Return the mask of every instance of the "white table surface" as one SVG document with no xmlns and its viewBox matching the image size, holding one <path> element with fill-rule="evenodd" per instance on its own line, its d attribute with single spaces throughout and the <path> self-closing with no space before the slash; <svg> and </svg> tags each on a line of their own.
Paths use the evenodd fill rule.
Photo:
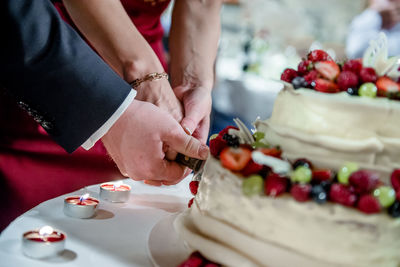
<svg viewBox="0 0 400 267">
<path fill-rule="evenodd" d="M 99 199 L 99 185 L 90 186 L 69 194 L 52 199 L 41 204 L 14 220 L 0 235 L 0 266 L 14 267 L 25 266 L 33 267 L 44 266 L 86 266 L 90 267 L 97 266 L 118 267 L 131 266 L 152 266 L 148 253 L 147 244 L 149 235 L 154 225 L 162 219 L 174 213 L 182 211 L 187 207 L 187 203 L 191 196 L 188 185 L 191 180 L 191 175 L 178 184 L 173 186 L 153 187 L 128 179 L 123 182 L 132 186 L 131 196 L 127 203 L 111 203 L 100 199 L 100 203 L 96 216 L 90 219 L 79 219 L 66 216 L 63 212 L 63 203 L 65 196 L 74 195 L 81 195 L 87 192 L 92 196 Z M 35 260 L 24 256 L 21 250 L 22 234 L 29 230 L 42 227 L 48 225 L 67 233 L 66 250 L 61 255 L 51 259 L 43 260 Z"/>
</svg>

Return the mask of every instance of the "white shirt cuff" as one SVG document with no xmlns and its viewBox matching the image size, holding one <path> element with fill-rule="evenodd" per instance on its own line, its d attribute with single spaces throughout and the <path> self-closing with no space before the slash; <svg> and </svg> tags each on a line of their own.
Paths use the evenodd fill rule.
<svg viewBox="0 0 400 267">
<path fill-rule="evenodd" d="M 90 138 L 83 143 L 82 146 L 85 150 L 88 150 L 93 147 L 96 142 L 108 132 L 108 131 L 112 126 L 119 118 L 133 101 L 136 95 L 136 91 L 132 89 L 126 98 L 120 106 L 106 122 L 94 133 L 90 136 Z"/>
</svg>

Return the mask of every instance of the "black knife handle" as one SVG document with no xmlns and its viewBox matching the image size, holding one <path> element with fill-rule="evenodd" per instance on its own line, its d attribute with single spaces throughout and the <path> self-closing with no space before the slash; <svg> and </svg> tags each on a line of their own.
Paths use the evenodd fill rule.
<svg viewBox="0 0 400 267">
<path fill-rule="evenodd" d="M 180 153 L 178 153 L 176 158 L 175 160 L 176 162 L 185 166 L 191 169 L 196 172 L 199 171 L 203 163 L 203 160 L 198 159 L 189 157 L 184 155 Z"/>
</svg>

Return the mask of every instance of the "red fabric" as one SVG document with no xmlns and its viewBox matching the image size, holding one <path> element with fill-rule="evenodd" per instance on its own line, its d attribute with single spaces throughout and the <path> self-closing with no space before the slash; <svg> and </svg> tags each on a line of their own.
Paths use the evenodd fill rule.
<svg viewBox="0 0 400 267">
<path fill-rule="evenodd" d="M 93 148 L 88 151 L 81 148 L 69 155 L 49 137 L 42 127 L 16 105 L 16 100 L 7 95 L 3 95 L 0 91 L 0 199 L 1 203 L 0 214 L 0 231 L 4 229 L 11 221 L 24 212 L 44 201 L 89 185 L 122 178 L 117 168 L 107 154 L 101 142 L 97 142 Z M 151 1 L 139 0 L 123 0 L 122 2 L 129 15 L 136 26 L 153 48 L 166 68 L 166 63 L 162 47 L 163 30 L 160 21 L 160 16 L 170 1 L 158 0 L 154 6 Z M 56 6 L 65 21 L 72 23 L 62 4 L 56 2 Z"/>
</svg>

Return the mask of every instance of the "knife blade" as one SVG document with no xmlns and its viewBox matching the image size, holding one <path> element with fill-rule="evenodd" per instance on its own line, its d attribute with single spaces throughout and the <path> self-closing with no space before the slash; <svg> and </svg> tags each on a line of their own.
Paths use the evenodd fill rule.
<svg viewBox="0 0 400 267">
<path fill-rule="evenodd" d="M 175 160 L 176 162 L 185 166 L 193 170 L 194 174 L 193 176 L 193 180 L 199 181 L 201 180 L 201 176 L 203 172 L 203 168 L 205 163 L 205 160 L 196 159 L 196 158 L 189 157 L 180 153 L 178 153 L 176 158 Z"/>
</svg>

